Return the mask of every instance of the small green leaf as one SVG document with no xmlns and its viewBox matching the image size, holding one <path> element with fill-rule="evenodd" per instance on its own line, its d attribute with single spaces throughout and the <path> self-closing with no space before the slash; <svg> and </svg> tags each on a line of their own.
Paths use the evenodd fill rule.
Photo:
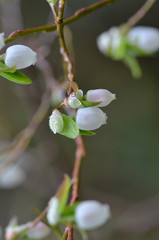
<svg viewBox="0 0 159 240">
<path fill-rule="evenodd" d="M 5 70 L 3 72 L 1 69 L 0 74 L 1 76 L 13 82 L 20 84 L 30 84 L 32 82 L 30 78 L 29 78 L 25 75 L 22 73 L 18 71 L 12 72 L 5 71 L 8 70 L 8 67 L 4 64 L 1 62 L 0 63 L 0 68 Z M 12 71 L 14 69 L 10 70 Z"/>
<path fill-rule="evenodd" d="M 84 101 L 82 100 L 81 102 L 84 107 L 90 107 L 99 105 L 101 102 L 92 102 Z"/>
<path fill-rule="evenodd" d="M 74 120 L 70 117 L 65 115 L 63 115 L 63 119 L 64 125 L 62 132 L 59 133 L 69 138 L 74 139 L 78 136 L 79 132 L 78 126 L 77 125 Z"/>
<path fill-rule="evenodd" d="M 69 176 L 67 175 L 65 175 L 65 178 L 58 191 L 56 195 L 56 196 L 59 200 L 60 204 L 59 209 L 61 214 L 65 208 L 65 207 L 67 203 L 69 193 L 71 186 L 71 180 Z"/>
<path fill-rule="evenodd" d="M 80 135 L 84 135 L 91 136 L 97 134 L 93 132 L 92 131 L 84 130 L 79 129 L 79 133 Z"/>
<path fill-rule="evenodd" d="M 123 59 L 124 63 L 129 67 L 134 78 L 140 78 L 142 74 L 142 72 L 139 64 L 136 58 L 132 56 L 127 54 Z"/>
<path fill-rule="evenodd" d="M 74 215 L 76 207 L 77 207 L 78 204 L 79 206 L 79 202 L 77 202 L 72 205 L 67 205 L 64 209 L 62 213 L 62 216 L 67 216 Z"/>
</svg>

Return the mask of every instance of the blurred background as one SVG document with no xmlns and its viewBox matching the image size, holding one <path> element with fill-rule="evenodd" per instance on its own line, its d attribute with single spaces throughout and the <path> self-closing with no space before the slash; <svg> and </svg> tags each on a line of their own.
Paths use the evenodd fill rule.
<svg viewBox="0 0 159 240">
<path fill-rule="evenodd" d="M 139 9 L 145 1 L 141 0 L 119 0 L 115 4 L 107 6 L 67 26 L 65 30 L 68 47 L 74 62 L 75 78 L 80 88 L 85 92 L 90 89 L 104 88 L 116 94 L 117 99 L 104 109 L 108 116 L 107 124 L 96 131 L 96 135 L 92 137 L 85 137 L 87 155 L 83 162 L 81 174 L 80 200 L 95 199 L 99 201 L 109 203 L 112 211 L 112 217 L 109 222 L 99 229 L 89 232 L 89 239 L 112 240 L 159 240 L 159 109 L 158 105 L 159 99 L 159 56 L 139 59 L 143 73 L 142 79 L 134 80 L 129 70 L 123 63 L 111 60 L 100 53 L 96 45 L 96 39 L 99 34 L 113 26 L 117 26 L 124 22 Z M 7 183 L 1 184 L 0 193 L 0 226 L 6 227 L 13 216 L 17 216 L 20 224 L 27 222 L 35 218 L 34 208 L 43 209 L 51 196 L 53 196 L 65 173 L 71 174 L 74 160 L 75 142 L 60 135 L 54 135 L 49 129 L 47 121 L 54 106 L 49 108 L 42 122 L 36 131 L 28 147 L 19 159 L 18 164 L 21 170 L 22 184 L 13 184 Z M 23 86 L 12 83 L 0 77 L 0 145 L 1 149 L 9 145 L 18 133 L 27 126 L 40 105 L 42 95 L 45 90 L 45 78 L 47 74 L 40 65 L 22 71 L 34 81 L 31 85 Z M 15 30 L 29 28 L 47 24 L 52 22 L 51 10 L 45 0 L 24 0 L 14 1 L 0 0 L 0 32 L 4 32 L 6 37 Z M 58 41 L 55 33 L 42 33 L 18 39 L 5 47 L 13 44 L 25 44 L 46 57 L 55 76 L 61 82 L 63 78 L 61 59 Z M 159 2 L 156 3 L 139 24 L 148 26 L 159 27 Z M 94 0 L 68 0 L 66 9 L 65 17 L 71 16 L 77 10 L 95 2 Z M 2 154 L 0 161 L 4 162 L 4 155 Z M 77 239 L 82 239 L 79 235 Z M 5 52 L 5 48 L 1 52 Z"/>
</svg>

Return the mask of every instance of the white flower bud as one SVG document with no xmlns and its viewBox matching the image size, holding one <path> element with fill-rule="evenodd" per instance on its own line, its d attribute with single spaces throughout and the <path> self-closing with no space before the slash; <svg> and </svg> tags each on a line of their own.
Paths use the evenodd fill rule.
<svg viewBox="0 0 159 240">
<path fill-rule="evenodd" d="M 77 92 L 75 97 L 75 93 L 73 91 L 70 95 L 70 96 L 78 98 L 78 99 L 83 97 L 83 91 L 80 89 L 79 88 Z"/>
<path fill-rule="evenodd" d="M 0 33 L 0 49 L 1 49 L 5 46 L 4 37 L 4 33 Z"/>
<path fill-rule="evenodd" d="M 14 45 L 8 48 L 7 48 L 6 52 L 5 61 L 4 59 L 6 65 L 9 67 L 17 66 L 16 67 L 17 69 L 21 69 L 31 66 L 29 65 L 34 65 L 37 61 L 37 56 L 36 52 L 35 52 L 30 48 L 26 46 L 22 45 Z"/>
<path fill-rule="evenodd" d="M 81 108 L 82 106 L 81 102 L 79 101 L 77 97 L 73 96 L 70 95 L 68 98 L 68 103 L 69 107 L 77 109 L 77 108 Z"/>
<path fill-rule="evenodd" d="M 22 168 L 17 165 L 12 165 L 14 166 L 9 166 L 8 168 L 4 170 L 0 176 L 0 188 L 9 189 L 11 189 L 17 187 L 23 183 L 26 177 L 26 174 Z"/>
<path fill-rule="evenodd" d="M 121 35 L 118 27 L 113 27 L 108 30 L 109 31 L 104 32 L 98 36 L 97 41 L 97 45 L 99 49 L 102 52 L 100 53 L 106 54 L 111 47 L 115 50 L 117 50 L 119 47 L 121 43 Z"/>
<path fill-rule="evenodd" d="M 76 224 L 77 222 L 78 227 L 82 229 L 89 230 L 97 228 L 101 226 L 111 217 L 110 208 L 108 204 L 101 204 L 100 202 L 91 200 L 93 201 L 85 201 L 79 204 L 76 209 L 75 214 Z"/>
<path fill-rule="evenodd" d="M 63 120 L 62 115 L 57 109 L 53 111 L 52 114 L 49 119 L 49 126 L 51 130 L 52 130 L 54 134 L 62 132 L 63 128 Z"/>
<path fill-rule="evenodd" d="M 28 238 L 33 239 L 41 239 L 49 235 L 50 231 L 50 228 L 42 222 L 39 222 L 37 225 L 29 229 L 26 234 Z"/>
<path fill-rule="evenodd" d="M 77 110 L 76 118 L 76 122 L 79 129 L 86 130 L 94 130 L 100 127 L 101 125 L 106 124 L 106 121 L 107 117 L 105 113 L 100 109 L 97 107 L 90 107 L 86 108 L 81 108 Z"/>
<path fill-rule="evenodd" d="M 116 98 L 115 94 L 113 94 L 109 91 L 105 89 L 97 89 L 95 90 L 89 90 L 86 95 L 86 100 L 89 102 L 102 102 L 97 106 L 100 107 L 104 107 L 106 106 L 114 100 L 116 99 Z"/>
<path fill-rule="evenodd" d="M 108 50 L 111 44 L 111 38 L 109 32 L 104 32 L 98 36 L 97 41 L 97 45 L 99 49 L 101 52 L 101 53 L 105 54 Z"/>
<path fill-rule="evenodd" d="M 155 28 L 151 27 L 142 26 L 138 26 L 133 28 L 128 32 L 127 39 L 128 37 L 128 42 L 133 45 L 139 48 L 147 53 L 153 53 L 159 50 L 159 30 Z"/>
<path fill-rule="evenodd" d="M 60 217 L 59 208 L 60 203 L 59 202 L 58 198 L 54 197 L 50 200 L 49 204 L 49 208 L 47 213 L 47 217 L 46 215 L 48 221 L 50 225 L 56 225 L 58 222 Z"/>
</svg>

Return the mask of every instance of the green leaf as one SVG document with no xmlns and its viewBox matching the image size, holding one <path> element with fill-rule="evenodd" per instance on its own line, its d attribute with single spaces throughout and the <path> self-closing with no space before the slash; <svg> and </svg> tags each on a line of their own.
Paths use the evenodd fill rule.
<svg viewBox="0 0 159 240">
<path fill-rule="evenodd" d="M 67 175 L 65 175 L 65 178 L 58 191 L 56 195 L 56 196 L 59 200 L 60 204 L 59 209 L 60 213 L 62 214 L 64 210 L 67 203 L 69 193 L 71 186 L 71 180 L 69 176 Z"/>
<path fill-rule="evenodd" d="M 20 72 L 19 71 L 11 72 L 6 71 L 7 69 L 8 71 L 8 66 L 7 66 L 1 62 L 0 63 L 0 68 L 5 70 L 3 72 L 1 69 L 0 74 L 1 76 L 13 82 L 20 84 L 30 84 L 32 82 L 30 78 L 27 77 L 27 76 Z M 10 70 L 12 71 L 14 69 Z"/>
<path fill-rule="evenodd" d="M 84 101 L 82 100 L 81 102 L 84 107 L 90 107 L 99 105 L 101 102 L 92 102 Z"/>
<path fill-rule="evenodd" d="M 65 115 L 62 115 L 63 117 L 64 126 L 62 132 L 59 133 L 69 138 L 74 139 L 78 136 L 79 132 L 79 131 L 78 127 L 74 120 L 70 117 Z"/>
<path fill-rule="evenodd" d="M 132 56 L 127 54 L 123 59 L 124 63 L 129 67 L 134 78 L 140 78 L 142 76 L 142 72 L 139 64 L 136 58 Z"/>
<path fill-rule="evenodd" d="M 93 132 L 92 131 L 84 130 L 79 129 L 79 133 L 80 135 L 84 135 L 91 136 L 97 134 Z"/>
</svg>

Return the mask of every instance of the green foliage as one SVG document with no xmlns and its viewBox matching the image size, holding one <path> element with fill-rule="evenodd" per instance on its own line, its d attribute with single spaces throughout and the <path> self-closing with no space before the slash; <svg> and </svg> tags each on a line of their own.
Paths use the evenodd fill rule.
<svg viewBox="0 0 159 240">
<path fill-rule="evenodd" d="M 79 129 L 79 134 L 83 135 L 92 136 L 96 134 L 97 133 L 91 132 L 93 131 L 83 130 Z"/>
<path fill-rule="evenodd" d="M 65 178 L 56 195 L 56 196 L 58 199 L 60 203 L 59 209 L 61 214 L 63 212 L 66 206 L 67 202 L 70 189 L 71 185 L 71 180 L 69 176 L 67 175 L 65 175 Z"/>
<path fill-rule="evenodd" d="M 16 71 L 15 66 L 11 68 L 7 68 L 9 67 L 7 66 L 1 62 L 0 63 L 0 75 L 10 81 L 15 82 L 13 83 L 24 84 L 30 84 L 32 82 L 30 78 L 29 78 L 25 75 L 22 73 L 18 71 Z"/>
<path fill-rule="evenodd" d="M 64 126 L 62 132 L 59 133 L 69 138 L 74 139 L 78 136 L 79 132 L 79 131 L 78 127 L 76 123 L 71 117 L 65 115 L 61 115 L 63 116 L 63 120 Z"/>
<path fill-rule="evenodd" d="M 91 107 L 99 105 L 101 102 L 92 102 L 84 101 L 82 100 L 81 102 L 84 107 Z"/>
</svg>

